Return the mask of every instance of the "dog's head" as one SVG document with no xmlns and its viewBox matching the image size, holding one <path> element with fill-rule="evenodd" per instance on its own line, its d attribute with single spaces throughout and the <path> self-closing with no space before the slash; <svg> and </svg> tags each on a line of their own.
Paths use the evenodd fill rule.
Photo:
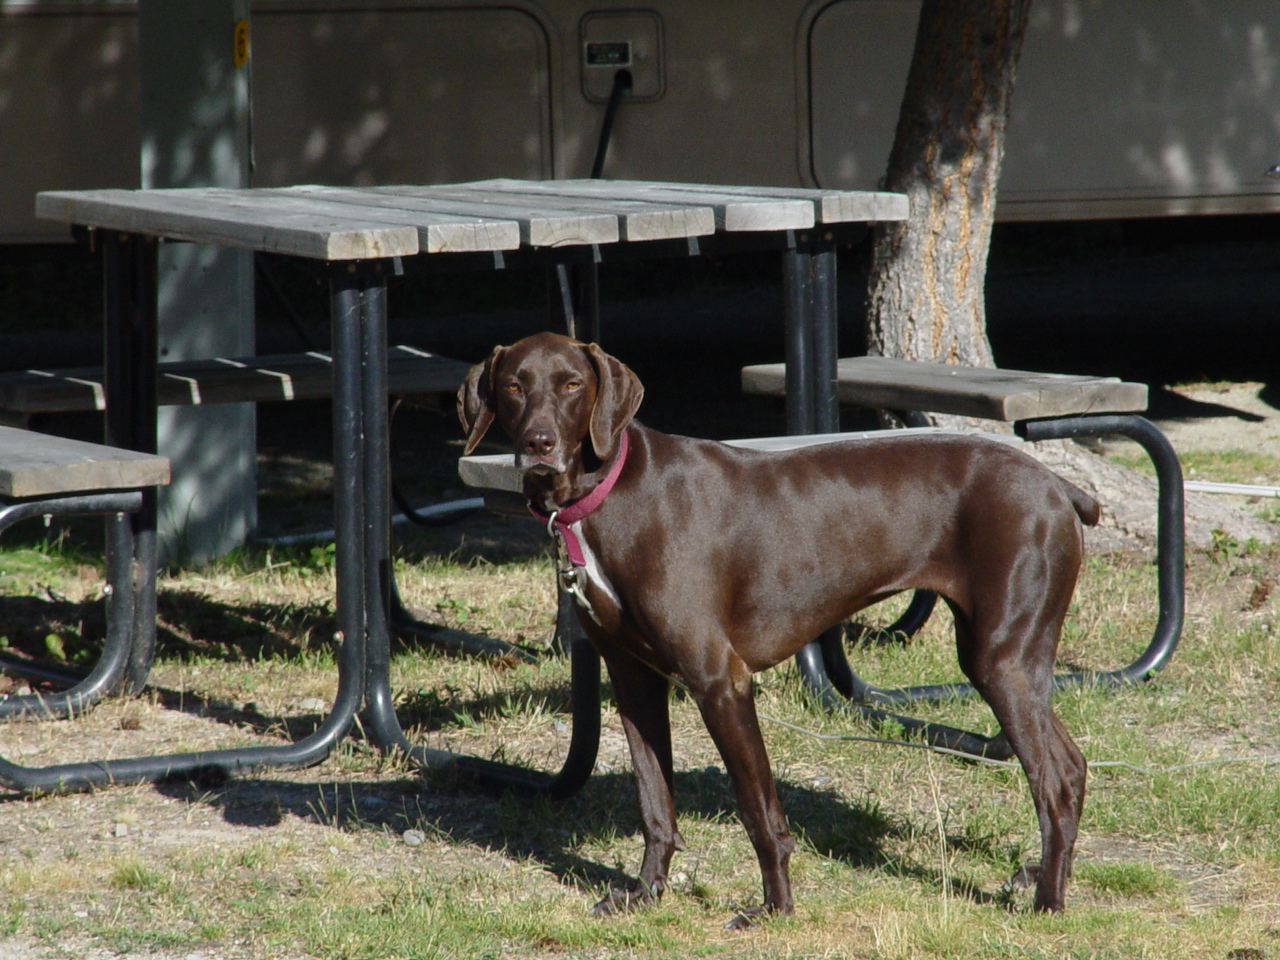
<svg viewBox="0 0 1280 960">
<path fill-rule="evenodd" d="M 464 456 L 472 452 L 495 420 L 514 442 L 517 466 L 526 474 L 576 478 L 584 472 L 592 472 L 615 455 L 622 433 L 635 415 L 643 397 L 643 387 L 633 371 L 598 347 L 556 334 L 544 333 L 525 338 L 510 346 L 496 348 L 487 360 L 473 367 L 458 393 L 458 414 L 467 438 Z"/>
</svg>

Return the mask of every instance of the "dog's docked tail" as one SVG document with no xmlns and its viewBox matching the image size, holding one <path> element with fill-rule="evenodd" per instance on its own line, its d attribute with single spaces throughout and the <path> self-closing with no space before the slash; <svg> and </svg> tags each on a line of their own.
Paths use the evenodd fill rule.
<svg viewBox="0 0 1280 960">
<path fill-rule="evenodd" d="M 1100 519 L 1101 509 L 1098 501 L 1071 482 L 1058 477 L 1071 501 L 1072 505 L 1083 524 L 1089 526 L 1096 525 Z"/>
</svg>

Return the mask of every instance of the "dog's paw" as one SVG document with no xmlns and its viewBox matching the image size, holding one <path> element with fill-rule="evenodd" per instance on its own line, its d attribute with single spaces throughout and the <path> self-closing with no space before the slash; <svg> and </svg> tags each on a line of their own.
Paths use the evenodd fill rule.
<svg viewBox="0 0 1280 960">
<path fill-rule="evenodd" d="M 778 908 L 765 905 L 740 909 L 730 920 L 725 923 L 723 929 L 728 930 L 747 930 L 755 928 L 768 918 L 789 915 L 793 912 L 791 907 Z"/>
<path fill-rule="evenodd" d="M 1030 889 L 1036 885 L 1041 867 L 1037 862 L 1024 865 L 1017 870 L 1004 885 L 1004 890 L 1011 893 Z"/>
<path fill-rule="evenodd" d="M 590 916 L 605 917 L 628 913 L 657 901 L 658 897 L 648 887 L 640 886 L 630 889 L 612 888 L 607 896 L 594 905 L 590 911 Z"/>
<path fill-rule="evenodd" d="M 757 926 L 760 918 L 765 915 L 763 908 L 758 908 L 745 909 L 738 912 L 729 920 L 725 923 L 723 929 L 737 931 L 749 930 Z"/>
</svg>

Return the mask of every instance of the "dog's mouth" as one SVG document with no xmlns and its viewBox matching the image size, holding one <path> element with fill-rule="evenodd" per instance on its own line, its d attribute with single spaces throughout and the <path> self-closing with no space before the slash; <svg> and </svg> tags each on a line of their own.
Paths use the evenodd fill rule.
<svg viewBox="0 0 1280 960">
<path fill-rule="evenodd" d="M 517 455 L 516 462 L 517 467 L 524 475 L 549 476 L 556 476 L 564 473 L 564 467 L 554 455 L 537 456 L 536 455 Z"/>
</svg>

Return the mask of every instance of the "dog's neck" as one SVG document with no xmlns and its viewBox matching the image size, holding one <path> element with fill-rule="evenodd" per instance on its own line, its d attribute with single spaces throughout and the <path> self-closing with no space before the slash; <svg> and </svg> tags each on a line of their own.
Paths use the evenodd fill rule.
<svg viewBox="0 0 1280 960">
<path fill-rule="evenodd" d="M 611 488 L 626 459 L 629 441 L 625 430 L 620 436 L 614 456 L 608 462 L 600 462 L 588 448 L 586 439 L 580 442 L 578 453 L 572 457 L 569 468 L 562 473 L 555 474 L 525 473 L 523 477 L 523 492 L 535 512 L 549 515 L 581 502 L 606 485 L 605 493 Z M 594 469 L 584 467 L 584 458 L 596 462 Z"/>
</svg>

